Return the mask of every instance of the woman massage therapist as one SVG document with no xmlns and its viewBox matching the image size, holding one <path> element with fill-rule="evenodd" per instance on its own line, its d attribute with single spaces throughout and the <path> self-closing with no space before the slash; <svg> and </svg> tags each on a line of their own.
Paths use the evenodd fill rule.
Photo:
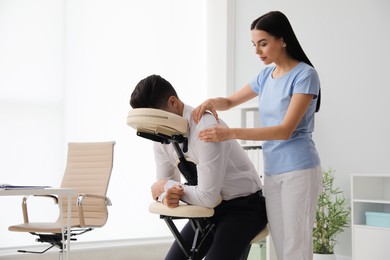
<svg viewBox="0 0 390 260">
<path fill-rule="evenodd" d="M 263 148 L 265 193 L 267 213 L 272 237 L 275 247 L 278 260 L 312 260 L 312 230 L 315 219 L 317 200 L 322 187 L 322 171 L 320 165 L 320 160 L 311 136 L 314 129 L 314 116 L 319 107 L 320 84 L 318 75 L 316 71 L 302 49 L 286 16 L 278 11 L 272 11 L 258 18 L 251 25 L 251 34 L 256 53 L 265 65 L 269 65 L 260 72 L 255 79 L 227 98 L 220 97 L 207 100 L 194 110 L 192 114 L 195 121 L 199 121 L 205 111 L 210 111 L 218 118 L 217 110 L 227 110 L 258 96 L 259 115 L 261 128 L 234 128 L 216 127 L 199 132 L 199 139 L 208 142 L 220 142 L 231 139 L 252 140 L 264 140 Z"/>
</svg>

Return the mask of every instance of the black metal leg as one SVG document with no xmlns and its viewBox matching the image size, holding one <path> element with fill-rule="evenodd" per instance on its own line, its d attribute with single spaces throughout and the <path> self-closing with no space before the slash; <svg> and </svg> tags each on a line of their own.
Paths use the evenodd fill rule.
<svg viewBox="0 0 390 260">
<path fill-rule="evenodd" d="M 188 260 L 189 259 L 194 260 L 198 260 L 199 256 L 198 254 L 203 243 L 206 239 L 213 231 L 215 224 L 209 223 L 205 226 L 200 223 L 203 221 L 206 219 L 200 219 L 196 218 L 192 219 L 190 218 L 189 220 L 195 233 L 191 247 L 186 243 L 178 230 L 174 224 L 173 219 L 181 219 L 183 218 L 178 218 L 167 216 L 162 215 L 159 217 L 163 218 L 175 238 L 177 243 Z"/>
<path fill-rule="evenodd" d="M 176 240 L 178 244 L 187 258 L 190 259 L 190 251 L 189 247 L 186 243 L 182 237 L 180 233 L 173 222 L 172 217 L 166 216 L 161 216 L 167 224 L 172 233 Z"/>
</svg>

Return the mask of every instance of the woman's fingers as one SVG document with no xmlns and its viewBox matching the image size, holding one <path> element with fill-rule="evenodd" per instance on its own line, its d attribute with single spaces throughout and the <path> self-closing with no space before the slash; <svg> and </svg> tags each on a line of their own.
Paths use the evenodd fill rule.
<svg viewBox="0 0 390 260">
<path fill-rule="evenodd" d="M 203 115 L 208 111 L 212 113 L 217 120 L 218 120 L 218 114 L 212 101 L 211 100 L 207 100 L 193 110 L 192 115 L 193 118 L 196 123 L 198 123 Z"/>
</svg>

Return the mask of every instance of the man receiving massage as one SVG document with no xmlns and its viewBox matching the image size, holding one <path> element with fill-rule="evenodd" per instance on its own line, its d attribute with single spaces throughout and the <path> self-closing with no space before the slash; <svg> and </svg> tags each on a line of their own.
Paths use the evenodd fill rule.
<svg viewBox="0 0 390 260">
<path fill-rule="evenodd" d="M 236 140 L 229 140 L 222 142 L 203 142 L 198 139 L 198 132 L 204 129 L 217 126 L 224 123 L 221 119 L 217 119 L 211 114 L 205 114 L 197 125 L 191 117 L 192 108 L 181 101 L 172 85 L 165 79 L 157 75 L 151 75 L 139 82 L 131 95 L 130 104 L 132 108 L 147 108 L 160 109 L 181 116 L 187 120 L 189 125 L 189 130 L 186 136 L 188 140 L 188 151 L 185 155 L 196 163 L 198 182 L 197 186 L 181 185 L 176 164 L 178 157 L 172 145 L 155 142 L 154 147 L 157 180 L 151 187 L 152 197 L 170 207 L 178 207 L 180 199 L 186 203 L 210 208 L 214 208 L 215 212 L 211 220 L 215 225 L 214 235 L 209 237 L 200 250 L 199 254 L 200 258 L 217 260 L 222 259 L 226 260 L 230 259 L 235 260 L 239 259 L 251 241 L 267 224 L 267 219 L 265 205 L 265 200 L 262 194 L 262 185 L 258 174 L 248 157 Z M 174 242 L 165 259 L 187 259 L 178 244 Z M 187 243 L 191 245 L 194 235 L 193 229 L 188 222 L 180 232 Z M 223 201 L 219 204 L 221 196 Z"/>
</svg>

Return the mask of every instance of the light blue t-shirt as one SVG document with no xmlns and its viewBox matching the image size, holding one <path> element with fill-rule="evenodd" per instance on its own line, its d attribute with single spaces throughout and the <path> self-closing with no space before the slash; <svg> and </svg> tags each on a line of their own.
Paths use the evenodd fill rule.
<svg viewBox="0 0 390 260">
<path fill-rule="evenodd" d="M 312 138 L 312 133 L 314 129 L 314 119 L 317 97 L 319 92 L 320 84 L 318 75 L 315 69 L 302 61 L 288 73 L 276 79 L 272 78 L 272 71 L 276 68 L 273 66 L 267 67 L 261 71 L 255 79 L 249 84 L 254 92 L 258 94 L 260 125 L 263 127 L 279 125 L 283 122 L 286 113 L 291 100 L 292 95 L 296 93 L 313 94 L 315 96 L 308 109 L 290 139 L 286 140 L 280 140 L 264 141 L 263 146 L 264 172 L 268 175 L 273 175 L 291 171 L 305 169 L 315 167 L 321 163 Z"/>
</svg>

